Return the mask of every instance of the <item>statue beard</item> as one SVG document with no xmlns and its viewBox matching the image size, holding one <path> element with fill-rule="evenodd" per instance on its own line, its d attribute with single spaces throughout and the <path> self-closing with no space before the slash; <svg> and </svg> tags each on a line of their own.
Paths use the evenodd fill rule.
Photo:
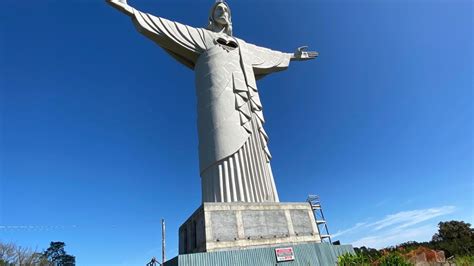
<svg viewBox="0 0 474 266">
<path fill-rule="evenodd" d="M 223 25 L 218 23 L 214 21 L 210 21 L 209 25 L 207 28 L 212 31 L 215 32 L 221 32 L 225 33 L 230 36 L 232 36 L 232 25 L 231 21 L 228 20 L 228 21 L 227 25 Z"/>
</svg>

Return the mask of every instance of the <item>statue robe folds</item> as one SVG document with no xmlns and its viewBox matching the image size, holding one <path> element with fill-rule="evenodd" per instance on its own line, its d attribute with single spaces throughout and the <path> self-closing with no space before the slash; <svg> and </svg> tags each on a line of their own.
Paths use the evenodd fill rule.
<svg viewBox="0 0 474 266">
<path fill-rule="evenodd" d="M 218 33 L 202 28 L 194 28 L 135 10 L 133 20 L 139 32 L 154 41 L 177 60 L 195 71 L 195 78 L 197 101 L 200 170 L 202 185 L 202 202 L 278 202 L 279 200 L 270 164 L 271 156 L 267 146 L 268 137 L 263 128 L 264 120 L 256 80 L 270 73 L 286 69 L 290 63 L 291 54 L 274 51 L 253 45 L 223 33 Z"/>
</svg>

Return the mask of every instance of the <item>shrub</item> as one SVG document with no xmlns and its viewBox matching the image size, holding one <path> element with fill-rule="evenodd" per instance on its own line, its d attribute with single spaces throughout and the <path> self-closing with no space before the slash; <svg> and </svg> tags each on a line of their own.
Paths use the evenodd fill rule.
<svg viewBox="0 0 474 266">
<path fill-rule="evenodd" d="M 370 264 L 367 258 L 362 255 L 358 254 L 355 254 L 347 253 L 338 257 L 338 265 L 343 266 L 350 266 L 354 265 L 361 266 L 369 266 Z"/>
<path fill-rule="evenodd" d="M 458 266 L 469 266 L 474 265 L 474 256 L 472 255 L 470 256 L 466 256 L 456 257 L 455 260 L 455 264 Z"/>
<path fill-rule="evenodd" d="M 404 258 L 404 257 L 397 253 L 389 253 L 381 258 L 379 261 L 378 265 L 383 266 L 412 266 L 412 264 Z"/>
</svg>

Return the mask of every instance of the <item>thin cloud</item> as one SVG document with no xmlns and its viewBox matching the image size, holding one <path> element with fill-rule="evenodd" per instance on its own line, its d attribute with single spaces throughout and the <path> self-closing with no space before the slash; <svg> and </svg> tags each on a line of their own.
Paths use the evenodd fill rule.
<svg viewBox="0 0 474 266">
<path fill-rule="evenodd" d="M 379 230 L 390 226 L 397 225 L 401 228 L 405 228 L 437 217 L 451 213 L 455 210 L 455 206 L 443 206 L 445 207 L 416 210 L 408 211 L 403 211 L 392 215 L 388 215 L 383 219 L 372 224 L 369 226 L 375 226 L 375 230 Z"/>
<path fill-rule="evenodd" d="M 361 227 L 367 224 L 368 223 L 357 223 L 355 226 L 341 231 L 339 231 L 331 235 L 333 238 L 342 235 L 355 231 Z"/>
<path fill-rule="evenodd" d="M 387 199 L 383 199 L 385 200 L 380 201 L 374 205 L 376 206 L 374 207 L 380 207 L 385 205 L 390 201 Z"/>
<path fill-rule="evenodd" d="M 0 231 L 14 230 L 15 231 L 29 231 L 27 230 L 36 231 L 46 231 L 53 230 L 66 229 L 75 228 L 78 226 L 74 225 L 24 225 L 0 225 Z"/>
<path fill-rule="evenodd" d="M 373 235 L 361 238 L 352 242 L 352 246 L 359 247 L 364 246 L 378 249 L 398 244 L 409 241 L 419 240 L 429 240 L 437 230 L 432 224 L 406 229 L 402 229 L 392 230 L 375 235 Z"/>
<path fill-rule="evenodd" d="M 424 209 L 406 211 L 402 211 L 394 214 L 387 215 L 383 218 L 374 222 L 370 222 L 358 223 L 352 227 L 344 230 L 340 230 L 332 236 L 337 237 L 350 235 L 353 241 L 345 241 L 357 246 L 366 246 L 376 248 L 382 248 L 387 246 L 394 245 L 411 240 L 418 241 L 428 240 L 437 230 L 435 224 L 421 224 L 426 222 L 431 221 L 435 218 L 452 213 L 457 209 L 453 206 L 443 206 L 443 207 Z"/>
</svg>

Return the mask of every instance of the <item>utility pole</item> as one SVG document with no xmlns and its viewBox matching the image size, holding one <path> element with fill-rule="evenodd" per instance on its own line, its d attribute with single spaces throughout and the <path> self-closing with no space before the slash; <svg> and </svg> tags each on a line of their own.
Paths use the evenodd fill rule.
<svg viewBox="0 0 474 266">
<path fill-rule="evenodd" d="M 162 263 L 165 263 L 165 256 L 166 242 L 166 238 L 165 225 L 165 221 L 166 220 L 162 219 Z"/>
</svg>

